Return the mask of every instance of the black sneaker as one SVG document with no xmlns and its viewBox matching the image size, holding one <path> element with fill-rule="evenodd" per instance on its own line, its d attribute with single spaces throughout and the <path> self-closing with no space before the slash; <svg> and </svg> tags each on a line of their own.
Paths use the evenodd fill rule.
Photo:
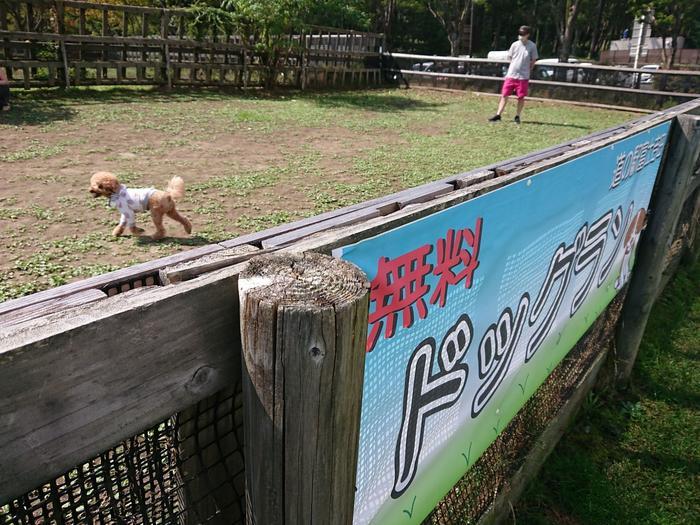
<svg viewBox="0 0 700 525">
<path fill-rule="evenodd" d="M 497 114 L 488 119 L 491 122 L 496 122 L 501 120 L 501 116 Z"/>
<path fill-rule="evenodd" d="M 521 123 L 520 117 L 519 116 L 515 116 L 514 119 L 515 124 L 516 124 L 520 125 Z"/>
</svg>

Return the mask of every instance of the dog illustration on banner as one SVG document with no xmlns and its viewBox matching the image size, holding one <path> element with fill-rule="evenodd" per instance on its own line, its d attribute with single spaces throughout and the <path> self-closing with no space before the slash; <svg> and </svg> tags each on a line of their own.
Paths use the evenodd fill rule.
<svg viewBox="0 0 700 525">
<path fill-rule="evenodd" d="M 632 266 L 634 260 L 634 256 L 641 233 L 646 227 L 647 215 L 645 208 L 641 208 L 632 219 L 625 233 L 624 244 L 624 252 L 619 275 L 615 283 L 615 287 L 618 291 L 626 284 L 631 274 Z"/>
</svg>

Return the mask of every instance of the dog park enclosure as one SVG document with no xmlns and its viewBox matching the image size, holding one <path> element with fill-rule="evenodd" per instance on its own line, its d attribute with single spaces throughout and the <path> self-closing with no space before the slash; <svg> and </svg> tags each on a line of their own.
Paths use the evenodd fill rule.
<svg viewBox="0 0 700 525">
<path fill-rule="evenodd" d="M 5 522 L 113 522 L 128 519 L 141 523 L 236 523 L 268 510 L 276 521 L 305 522 L 310 515 L 323 520 L 329 511 L 352 508 L 356 438 L 352 430 L 334 434 L 334 414 L 343 414 L 342 428 L 359 430 L 358 375 L 364 355 L 356 345 L 368 328 L 360 313 L 367 305 L 360 278 L 350 290 L 335 280 L 334 259 L 302 254 L 326 253 L 419 221 L 527 179 L 662 125 L 671 124 L 670 138 L 650 208 L 649 226 L 641 241 L 624 308 L 622 291 L 597 319 L 587 333 L 524 406 L 427 519 L 429 523 L 456 523 L 507 507 L 493 502 L 533 471 L 539 453 L 555 442 L 564 417 L 573 411 L 602 366 L 620 312 L 637 324 L 625 323 L 624 341 L 631 341 L 643 327 L 644 313 L 679 260 L 697 248 L 698 188 L 697 166 L 698 146 L 697 102 L 691 103 L 543 151 L 337 211 L 0 304 L 2 391 L 0 449 L 1 483 L 0 512 Z M 316 298 L 260 308 L 248 298 L 266 278 L 271 284 L 290 275 L 306 288 L 282 297 Z M 259 369 L 278 371 L 271 375 L 250 373 L 249 363 L 274 357 L 281 359 Z M 326 265 L 329 283 L 301 271 L 309 263 L 314 268 Z M 282 253 L 266 262 L 265 255 L 251 268 L 242 263 L 263 251 Z M 617 362 L 632 362 L 635 349 L 618 346 Z M 280 259 L 298 273 L 269 272 L 267 264 L 279 264 Z M 285 337 L 270 337 L 274 326 L 284 327 Z M 409 506 L 404 509 L 417 520 L 423 519 Z M 652 283 L 644 271 L 660 276 Z M 248 371 L 241 385 L 242 362 Z"/>
<path fill-rule="evenodd" d="M 12 10 L 0 2 L 0 66 L 6 66 L 15 84 L 27 88 L 35 86 L 115 85 L 138 84 L 172 86 L 185 84 L 254 87 L 270 83 L 298 87 L 366 86 L 380 84 L 380 49 L 384 41 L 381 34 L 314 26 L 289 35 L 284 40 L 285 51 L 271 62 L 256 47 L 256 43 L 232 34 L 217 34 L 215 29 L 198 30 L 197 39 L 187 35 L 195 14 L 184 9 L 166 9 L 65 0 L 20 0 Z"/>
</svg>

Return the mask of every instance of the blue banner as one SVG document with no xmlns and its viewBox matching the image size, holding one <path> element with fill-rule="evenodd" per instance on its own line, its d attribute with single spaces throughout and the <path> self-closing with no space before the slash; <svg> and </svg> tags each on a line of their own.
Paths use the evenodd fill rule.
<svg viewBox="0 0 700 525">
<path fill-rule="evenodd" d="M 646 223 L 646 212 L 667 140 L 670 123 L 665 123 L 474 199 L 339 250 L 335 254 L 359 266 L 371 280 L 369 327 L 362 407 L 354 524 L 419 524 L 499 434 L 630 278 L 638 238 Z"/>
</svg>

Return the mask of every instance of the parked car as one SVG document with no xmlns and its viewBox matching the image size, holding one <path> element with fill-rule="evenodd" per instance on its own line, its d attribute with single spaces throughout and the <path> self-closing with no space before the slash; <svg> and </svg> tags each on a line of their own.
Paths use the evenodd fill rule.
<svg viewBox="0 0 700 525">
<path fill-rule="evenodd" d="M 649 73 L 642 73 L 640 76 L 640 84 L 653 84 L 654 75 Z M 646 64 L 648 65 L 643 65 L 640 69 L 644 70 L 657 71 L 662 68 L 657 64 Z"/>
<path fill-rule="evenodd" d="M 506 50 L 504 51 L 490 51 L 487 55 L 487 59 L 490 60 L 508 60 L 508 51 Z"/>
<path fill-rule="evenodd" d="M 536 63 L 535 78 L 542 80 L 557 80 L 555 73 L 556 67 L 547 67 L 548 64 L 556 64 L 560 63 L 559 59 L 555 58 L 537 60 Z M 569 82 L 578 81 L 584 77 L 585 73 L 585 69 L 566 68 L 566 81 Z M 570 57 L 568 60 L 568 64 L 593 65 L 589 62 L 582 62 L 576 58 Z"/>
<path fill-rule="evenodd" d="M 419 71 L 430 72 L 434 71 L 435 63 L 433 62 L 420 62 L 412 65 L 411 69 L 414 71 Z"/>
</svg>

